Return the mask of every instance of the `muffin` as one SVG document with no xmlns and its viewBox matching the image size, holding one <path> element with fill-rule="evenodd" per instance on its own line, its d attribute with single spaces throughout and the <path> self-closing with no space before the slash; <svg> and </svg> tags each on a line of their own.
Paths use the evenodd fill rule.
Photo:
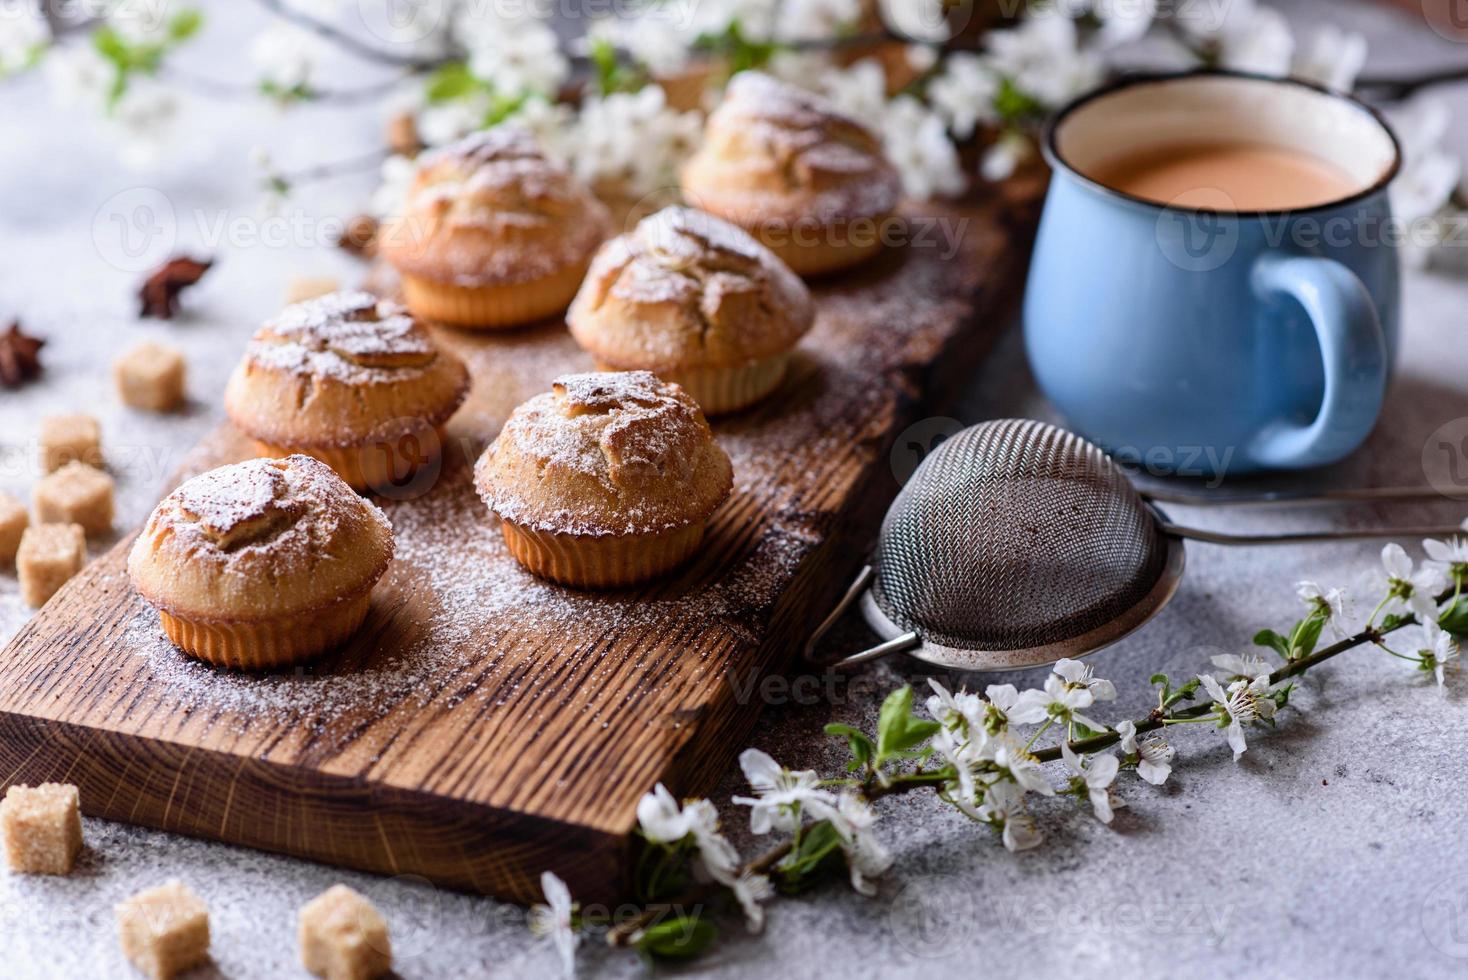
<svg viewBox="0 0 1468 980">
<path fill-rule="evenodd" d="M 224 406 L 237 427 L 254 440 L 261 455 L 274 457 L 300 452 L 325 462 L 355 489 L 386 491 L 407 485 L 420 470 L 437 463 L 445 423 L 463 402 L 470 385 L 466 367 L 458 357 L 439 348 L 427 328 L 398 305 L 359 291 L 346 291 L 290 306 L 256 332 L 226 389 Z"/>
<path fill-rule="evenodd" d="M 733 467 L 716 442 L 699 407 L 680 387 L 641 372 L 572 374 L 556 379 L 551 392 L 536 396 L 518 407 L 476 465 L 475 485 L 490 510 L 499 516 L 508 551 L 533 574 L 584 589 L 619 587 L 653 578 L 678 566 L 696 551 L 710 517 L 731 491 Z"/>
<path fill-rule="evenodd" d="M 369 608 L 372 589 L 386 569 L 394 553 L 393 530 L 379 509 L 353 492 L 330 468 L 309 456 L 295 455 L 282 459 L 257 459 L 215 469 L 184 483 L 159 503 L 133 545 L 127 567 L 136 591 L 159 611 L 162 627 L 174 644 L 187 653 L 217 666 L 244 669 L 264 669 L 301 662 L 343 642 L 359 627 Z"/>
<path fill-rule="evenodd" d="M 403 294 L 409 307 L 419 316 L 464 328 L 497 328 L 529 323 L 562 313 L 577 290 L 594 250 L 611 234 L 611 220 L 606 208 L 562 167 L 547 160 L 529 132 L 508 126 L 476 133 L 421 158 L 402 213 L 382 227 L 378 252 L 401 273 Z"/>
<path fill-rule="evenodd" d="M 901 191 L 900 175 L 883 154 L 880 137 L 821 98 L 758 72 L 742 72 L 732 80 L 720 105 L 709 117 L 702 147 L 685 165 L 680 179 L 687 202 L 740 226 L 758 238 L 799 275 L 814 275 L 846 268 L 869 258 L 882 249 L 883 227 L 897 208 Z"/>
<path fill-rule="evenodd" d="M 708 415 L 733 412 L 755 403 L 777 387 L 785 375 L 791 350 L 812 325 L 815 316 L 810 294 L 799 278 L 766 248 L 742 230 L 718 218 L 689 208 L 670 207 L 642 220 L 634 230 L 602 246 L 568 314 L 568 325 L 577 342 L 594 356 L 601 371 L 645 369 L 682 386 Z"/>
</svg>

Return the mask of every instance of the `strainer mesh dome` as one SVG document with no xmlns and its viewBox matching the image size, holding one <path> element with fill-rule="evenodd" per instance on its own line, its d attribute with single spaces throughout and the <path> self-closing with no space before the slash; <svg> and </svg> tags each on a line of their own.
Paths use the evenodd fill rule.
<svg viewBox="0 0 1468 980">
<path fill-rule="evenodd" d="M 917 469 L 885 517 L 874 561 L 873 601 L 893 622 L 933 643 L 968 650 L 1019 650 L 1063 642 L 1114 621 L 1146 597 L 1163 572 L 1168 548 L 1153 516 L 1124 473 L 1100 449 L 1073 433 L 1034 420 L 996 420 L 973 426 L 943 442 Z"/>
</svg>

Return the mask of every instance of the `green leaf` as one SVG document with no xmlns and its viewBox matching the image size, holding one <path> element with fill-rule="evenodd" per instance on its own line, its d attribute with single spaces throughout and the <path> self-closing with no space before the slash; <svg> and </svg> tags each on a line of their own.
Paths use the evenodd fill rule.
<svg viewBox="0 0 1468 980">
<path fill-rule="evenodd" d="M 993 106 L 1001 121 L 1013 124 L 1044 116 L 1047 112 L 1041 102 L 1019 88 L 1013 79 L 1006 77 L 1001 79 L 999 88 L 994 98 Z"/>
<path fill-rule="evenodd" d="M 490 108 L 485 117 L 483 125 L 486 129 L 500 124 L 520 110 L 524 105 L 527 98 L 523 93 L 512 97 L 496 95 L 493 100 Z"/>
<path fill-rule="evenodd" d="M 1289 659 L 1290 653 L 1290 642 L 1278 633 L 1270 629 L 1262 629 L 1253 638 L 1253 642 L 1256 646 L 1265 647 L 1273 650 L 1285 659 Z"/>
<path fill-rule="evenodd" d="M 130 60 L 130 48 L 113 27 L 104 25 L 93 32 L 92 41 L 94 49 L 107 60 L 117 66 L 119 70 L 126 70 Z"/>
<path fill-rule="evenodd" d="M 825 733 L 832 736 L 846 738 L 852 757 L 847 766 L 848 771 L 855 771 L 864 767 L 868 764 L 875 753 L 875 747 L 871 739 L 863 732 L 849 725 L 833 723 L 824 727 Z"/>
<path fill-rule="evenodd" d="M 1468 597 L 1458 596 L 1441 613 L 1439 617 L 1439 624 L 1443 630 L 1458 638 L 1468 638 Z"/>
<path fill-rule="evenodd" d="M 877 763 L 886 759 L 900 757 L 936 734 L 940 727 L 936 721 L 926 720 L 915 717 L 912 712 L 913 694 L 911 685 L 905 685 L 885 698 L 879 713 L 877 748 Z"/>
<path fill-rule="evenodd" d="M 1153 685 L 1162 685 L 1165 689 L 1170 683 L 1169 676 L 1165 673 L 1155 673 L 1149 678 L 1149 683 Z"/>
<path fill-rule="evenodd" d="M 198 32 L 203 23 L 203 15 L 201 11 L 191 7 L 180 12 L 171 19 L 168 26 L 168 32 L 170 40 L 175 43 L 181 42 L 188 39 Z"/>
<path fill-rule="evenodd" d="M 429 77 L 425 90 L 425 97 L 431 103 L 439 103 L 456 100 L 473 93 L 486 90 L 484 83 L 472 75 L 464 62 L 449 62 L 436 69 Z"/>
<path fill-rule="evenodd" d="M 1390 613 L 1383 616 L 1378 628 L 1383 632 L 1391 631 L 1405 624 L 1410 618 L 1408 615 L 1399 613 Z"/>
<path fill-rule="evenodd" d="M 1315 650 L 1323 627 L 1328 618 L 1328 612 L 1315 612 L 1299 622 L 1292 633 L 1288 659 L 1296 659 L 1307 656 Z"/>
<path fill-rule="evenodd" d="M 710 921 L 698 915 L 681 915 L 661 921 L 645 929 L 636 945 L 639 950 L 651 956 L 666 959 L 689 959 L 697 956 L 709 948 L 717 938 L 717 929 Z"/>
<path fill-rule="evenodd" d="M 829 820 L 823 820 L 812 824 L 803 830 L 797 847 L 777 865 L 779 887 L 785 893 L 795 893 L 810 887 L 828 872 L 842 867 L 844 860 L 841 854 L 841 838 Z"/>
</svg>

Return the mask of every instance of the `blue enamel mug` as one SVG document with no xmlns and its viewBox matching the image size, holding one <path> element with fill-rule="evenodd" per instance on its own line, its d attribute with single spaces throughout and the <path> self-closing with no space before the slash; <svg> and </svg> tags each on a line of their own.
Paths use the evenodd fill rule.
<svg viewBox="0 0 1468 980">
<path fill-rule="evenodd" d="M 1214 71 L 1130 78 L 1076 101 L 1052 118 L 1043 147 L 1052 172 L 1023 305 L 1026 351 L 1039 386 L 1075 429 L 1122 460 L 1155 472 L 1220 478 L 1259 470 L 1318 466 L 1344 458 L 1365 440 L 1378 417 L 1396 353 L 1399 311 L 1398 229 L 1392 223 L 1386 188 L 1400 166 L 1400 148 L 1391 130 L 1372 109 L 1353 99 L 1299 81 Z M 1115 190 L 1089 176 L 1124 154 L 1210 143 L 1243 143 L 1308 154 L 1349 178 L 1349 192 L 1327 203 L 1279 211 L 1242 211 L 1161 204 Z"/>
</svg>

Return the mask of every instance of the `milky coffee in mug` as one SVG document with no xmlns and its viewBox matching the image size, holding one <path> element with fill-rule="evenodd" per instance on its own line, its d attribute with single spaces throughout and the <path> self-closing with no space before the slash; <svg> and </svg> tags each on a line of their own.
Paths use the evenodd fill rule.
<svg viewBox="0 0 1468 980">
<path fill-rule="evenodd" d="M 1132 78 L 1072 103 L 1050 122 L 1043 149 L 1053 169 L 1025 295 L 1025 344 L 1036 382 L 1073 428 L 1119 457 L 1152 471 L 1218 478 L 1262 469 L 1316 466 L 1338 460 L 1359 446 L 1376 422 L 1394 359 L 1399 313 L 1398 231 L 1392 219 L 1386 187 L 1399 168 L 1399 146 L 1385 122 L 1359 101 L 1298 81 L 1215 71 Z"/>
</svg>

